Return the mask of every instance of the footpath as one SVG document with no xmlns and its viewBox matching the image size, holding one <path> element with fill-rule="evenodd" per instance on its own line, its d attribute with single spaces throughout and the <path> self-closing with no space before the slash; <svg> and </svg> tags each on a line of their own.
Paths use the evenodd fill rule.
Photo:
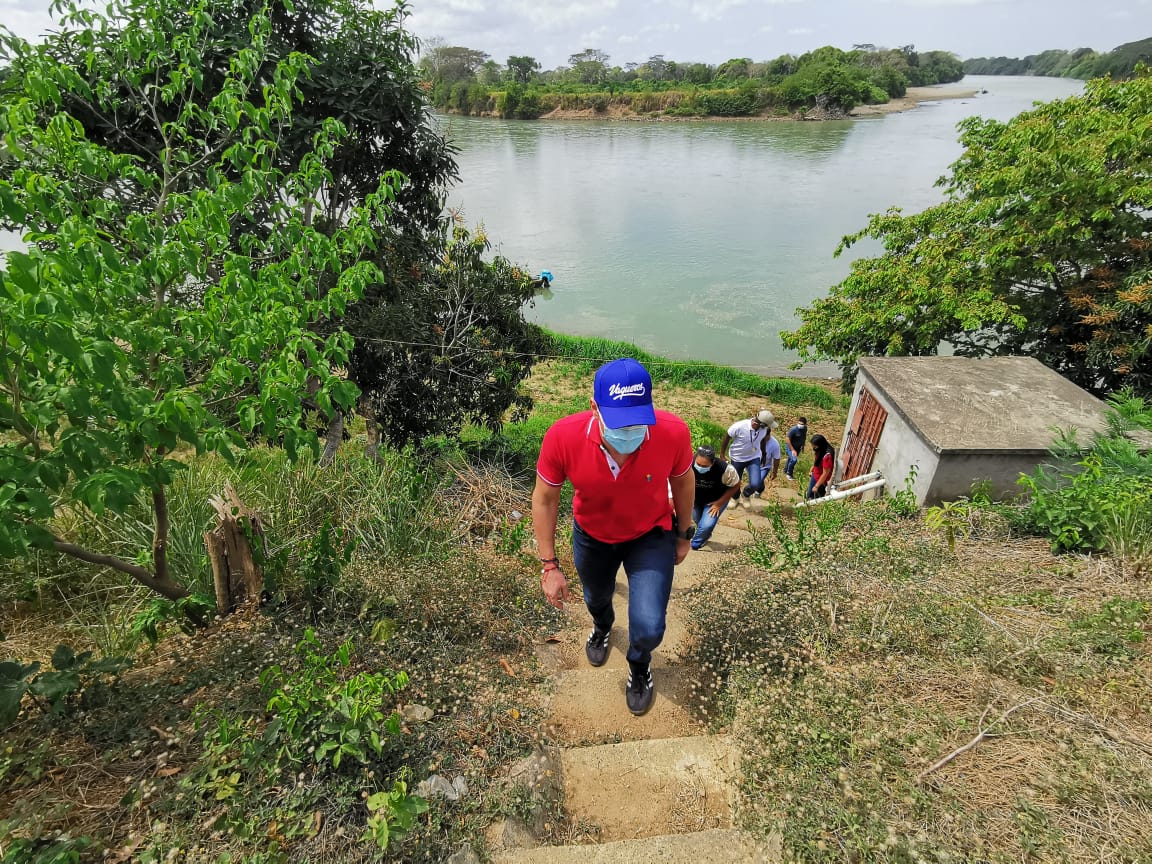
<svg viewBox="0 0 1152 864">
<path fill-rule="evenodd" d="M 580 599 L 578 579 L 570 577 L 574 598 L 568 608 L 569 625 L 541 657 L 553 670 L 549 736 L 558 749 L 563 806 L 574 834 L 593 843 L 496 851 L 495 864 L 628 864 L 658 860 L 666 864 L 764 864 L 779 861 L 779 852 L 759 846 L 733 825 L 738 770 L 736 750 L 729 735 L 710 733 L 694 712 L 693 669 L 687 662 L 685 594 L 700 587 L 708 574 L 752 539 L 747 526 L 768 527 L 761 512 L 771 497 L 782 502 L 800 498 L 782 479 L 780 488 L 765 490 L 764 499 L 751 501 L 752 510 L 728 508 L 708 544 L 676 568 L 664 641 L 654 656 L 655 701 L 647 714 L 634 718 L 625 706 L 628 583 L 622 570 L 616 588 L 617 625 L 611 633 L 609 658 L 601 668 L 589 666 L 583 648 L 592 624 Z"/>
</svg>

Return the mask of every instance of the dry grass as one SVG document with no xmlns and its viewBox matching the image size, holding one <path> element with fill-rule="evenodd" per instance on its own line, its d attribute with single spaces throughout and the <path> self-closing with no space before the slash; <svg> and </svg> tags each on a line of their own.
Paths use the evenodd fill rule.
<svg viewBox="0 0 1152 864">
<path fill-rule="evenodd" d="M 743 747 L 742 821 L 763 838 L 780 831 L 790 861 L 956 860 L 1098 862 L 1152 860 L 1152 656 L 1144 637 L 1152 629 L 1147 586 L 1104 558 L 1052 555 L 1046 542 L 1009 538 L 987 525 L 950 551 L 917 520 L 886 521 L 877 508 L 857 508 L 840 534 L 821 543 L 819 556 L 770 574 L 752 567 L 717 567 L 693 603 L 702 660 L 711 663 L 702 683 L 723 684 L 717 705 Z M 718 607 L 742 626 L 719 633 Z"/>
</svg>

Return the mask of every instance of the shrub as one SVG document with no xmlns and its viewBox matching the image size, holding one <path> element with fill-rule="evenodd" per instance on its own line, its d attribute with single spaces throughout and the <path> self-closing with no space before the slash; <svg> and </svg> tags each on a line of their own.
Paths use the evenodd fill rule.
<svg viewBox="0 0 1152 864">
<path fill-rule="evenodd" d="M 518 119 L 538 119 L 545 110 L 539 93 L 535 90 L 529 90 L 524 93 L 516 109 L 515 116 Z"/>
<path fill-rule="evenodd" d="M 198 768 L 185 779 L 183 786 L 221 803 L 220 815 L 212 821 L 238 827 L 244 826 L 253 805 L 271 796 L 281 796 L 295 784 L 285 778 L 301 779 L 306 772 L 314 776 L 358 776 L 369 786 L 363 838 L 383 848 L 411 828 L 414 816 L 428 808 L 425 802 L 407 793 L 407 768 L 396 766 L 396 759 L 385 759 L 401 737 L 401 722 L 395 707 L 397 693 L 408 685 L 407 674 L 382 671 L 352 671 L 353 643 L 348 639 L 329 656 L 314 633 L 310 628 L 295 648 L 300 668 L 290 673 L 277 664 L 266 668 L 259 677 L 267 696 L 267 725 L 250 716 L 236 718 L 221 710 L 200 713 L 196 724 L 204 731 L 203 753 Z M 397 774 L 389 785 L 368 768 Z"/>
<path fill-rule="evenodd" d="M 811 406 L 828 409 L 835 407 L 840 400 L 824 388 L 793 378 L 767 378 L 710 362 L 673 361 L 650 353 L 635 344 L 593 337 L 583 337 L 547 332 L 552 354 L 564 360 L 578 373 L 589 374 L 607 360 L 629 355 L 646 365 L 657 386 L 662 383 L 684 386 L 711 389 L 721 395 L 757 395 L 774 402 L 790 406 Z"/>
<path fill-rule="evenodd" d="M 58 645 L 51 659 L 52 670 L 40 672 L 40 662 L 25 664 L 14 661 L 0 662 L 0 731 L 12 724 L 18 718 L 25 693 L 53 713 L 57 713 L 75 696 L 104 676 L 116 675 L 131 663 L 124 658 L 110 657 L 95 660 L 91 651 L 76 653 L 69 645 Z"/>
<path fill-rule="evenodd" d="M 754 87 L 751 91 L 745 90 L 731 90 L 703 91 L 698 94 L 697 101 L 702 113 L 712 116 L 732 117 L 741 116 L 749 116 L 757 112 L 757 100 L 756 91 Z"/>
<path fill-rule="evenodd" d="M 1123 393 L 1110 400 L 1113 406 L 1108 434 L 1097 437 L 1090 451 L 1081 456 L 1074 436 L 1065 436 L 1053 449 L 1054 461 L 1021 478 L 1020 482 L 1032 496 L 1026 510 L 1028 523 L 1033 530 L 1049 537 L 1056 551 L 1101 551 L 1124 557 L 1140 570 L 1152 560 L 1152 453 L 1141 453 L 1134 442 L 1125 437 L 1124 432 L 1135 425 L 1148 423 L 1148 409 L 1144 400 Z"/>
</svg>

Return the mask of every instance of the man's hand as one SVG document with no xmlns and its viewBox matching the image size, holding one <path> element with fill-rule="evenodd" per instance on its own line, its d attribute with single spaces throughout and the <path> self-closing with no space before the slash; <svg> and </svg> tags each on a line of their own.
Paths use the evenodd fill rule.
<svg viewBox="0 0 1152 864">
<path fill-rule="evenodd" d="M 684 561 L 691 549 L 691 542 L 682 538 L 677 538 L 676 547 L 676 553 L 675 564 L 678 565 Z"/>
<path fill-rule="evenodd" d="M 563 610 L 565 602 L 569 601 L 569 593 L 567 579 L 560 567 L 553 567 L 545 571 L 542 576 L 542 589 L 548 603 L 558 609 Z"/>
<path fill-rule="evenodd" d="M 719 502 L 715 502 L 709 506 L 708 512 L 715 518 L 719 518 L 722 511 L 721 506 Z"/>
</svg>

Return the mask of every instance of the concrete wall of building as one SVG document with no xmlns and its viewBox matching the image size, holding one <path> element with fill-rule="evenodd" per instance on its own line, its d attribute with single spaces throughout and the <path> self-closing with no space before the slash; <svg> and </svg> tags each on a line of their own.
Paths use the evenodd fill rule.
<svg viewBox="0 0 1152 864">
<path fill-rule="evenodd" d="M 930 505 L 970 495 L 973 484 L 980 481 L 989 481 L 993 497 L 1000 499 L 1019 495 L 1024 490 L 1016 483 L 1021 473 L 1029 473 L 1047 457 L 1042 453 L 1028 454 L 999 453 L 979 454 L 957 454 L 943 453 L 940 458 L 931 486 L 923 503 Z"/>
<path fill-rule="evenodd" d="M 886 494 L 891 495 L 904 489 L 912 467 L 916 465 L 916 476 L 912 487 L 918 502 L 922 504 L 929 495 L 940 458 L 904 420 L 882 391 L 871 380 L 862 369 L 856 383 L 845 429 L 841 440 L 846 442 L 856 412 L 862 389 L 866 387 L 888 414 L 874 457 L 871 470 L 881 472 L 888 482 Z M 843 446 L 837 454 L 838 460 L 842 466 Z"/>
</svg>

